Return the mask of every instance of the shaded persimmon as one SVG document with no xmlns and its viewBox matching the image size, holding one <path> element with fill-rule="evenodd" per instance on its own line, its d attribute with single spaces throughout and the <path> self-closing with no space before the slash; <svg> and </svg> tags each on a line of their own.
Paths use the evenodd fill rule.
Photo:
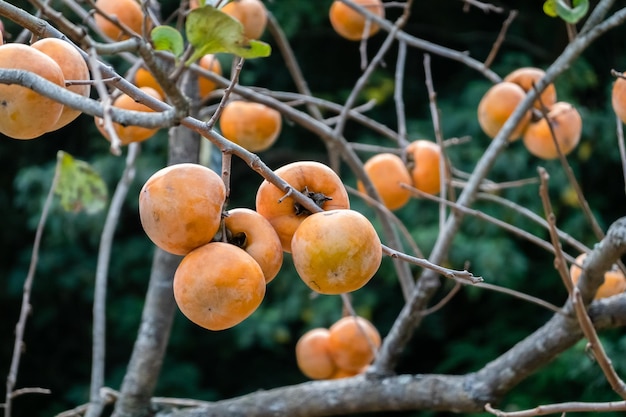
<svg viewBox="0 0 626 417">
<path fill-rule="evenodd" d="M 147 68 L 143 67 L 139 67 L 135 73 L 133 83 L 138 87 L 149 87 L 153 89 L 158 92 L 161 97 L 166 97 L 163 89 L 154 76 Z"/>
<path fill-rule="evenodd" d="M 314 213 L 304 219 L 295 231 L 291 244 L 291 251 L 293 263 L 299 276 L 308 287 L 321 294 L 340 294 L 355 291 L 366 285 L 379 269 L 382 259 L 382 249 L 381 242 L 373 225 L 365 216 L 355 210 L 341 209 Z"/>
<path fill-rule="evenodd" d="M 533 67 L 522 67 L 513 71 L 504 77 L 503 81 L 513 82 L 521 87 L 527 93 L 532 90 L 538 81 L 545 76 L 545 71 L 539 68 Z M 549 109 L 557 100 L 557 95 L 555 86 L 551 83 L 542 91 L 538 99 L 534 103 L 534 107 L 541 110 L 542 106 Z"/>
<path fill-rule="evenodd" d="M 0 133 L 15 139 L 34 139 L 53 129 L 62 114 L 64 107 L 61 103 L 46 97 L 26 87 L 14 84 L 0 84 Z M 62 69 L 52 58 L 35 48 L 23 44 L 9 43 L 0 46 L 0 68 L 22 70 L 31 72 L 59 86 L 64 87 L 65 83 Z"/>
<path fill-rule="evenodd" d="M 340 1 L 336 0 L 331 3 L 329 11 L 329 18 L 331 25 L 337 34 L 346 39 L 356 41 L 370 37 L 377 33 L 380 29 L 379 25 L 373 21 L 369 22 L 369 29 L 366 33 L 367 17 Z M 354 3 L 364 8 L 382 18 L 385 18 L 385 11 L 381 0 L 353 0 Z"/>
<path fill-rule="evenodd" d="M 331 356 L 338 367 L 346 371 L 358 373 L 363 371 L 374 359 L 382 341 L 380 334 L 374 325 L 368 320 L 360 316 L 345 316 L 334 323 L 329 329 L 329 337 L 328 346 Z"/>
<path fill-rule="evenodd" d="M 214 73 L 218 75 L 222 75 L 222 68 L 220 62 L 214 54 L 207 54 L 198 59 L 198 65 L 205 70 Z M 198 82 L 199 94 L 200 98 L 204 98 L 216 89 L 216 84 L 212 81 L 205 77 L 198 76 Z"/>
<path fill-rule="evenodd" d="M 604 281 L 598 288 L 594 297 L 594 299 L 598 299 L 605 298 L 622 293 L 626 290 L 626 278 L 616 265 L 614 265 L 613 269 L 605 272 L 604 277 Z M 570 267 L 570 276 L 574 285 L 578 284 L 582 270 L 578 265 L 582 266 L 587 254 L 583 253 L 576 257 L 575 262 Z"/>
<path fill-rule="evenodd" d="M 296 190 L 302 192 L 323 210 L 348 209 L 350 205 L 347 192 L 339 176 L 329 167 L 321 163 L 313 161 L 297 161 L 280 167 L 275 170 L 275 174 Z M 303 220 L 312 213 L 290 195 L 265 179 L 260 185 L 256 194 L 256 211 L 268 219 L 278 234 L 284 251 L 291 252 L 291 241 L 294 233 Z"/>
<path fill-rule="evenodd" d="M 260 103 L 243 101 L 244 100 L 236 100 L 227 102 L 219 119 L 219 126 L 223 136 L 235 143 L 252 152 L 258 152 L 266 150 L 274 144 L 280 134 L 282 127 L 282 120 L 281 115 L 278 111 Z"/>
<path fill-rule="evenodd" d="M 193 250 L 184 257 L 175 272 L 173 283 L 174 298 L 181 312 L 192 322 L 204 328 L 217 331 L 230 328 L 238 324 L 251 315 L 261 303 L 265 295 L 266 285 L 262 270 L 254 258 L 237 246 L 222 242 L 211 242 Z"/>
<path fill-rule="evenodd" d="M 366 161 L 364 165 L 364 170 L 380 197 L 384 205 L 391 210 L 398 210 L 407 204 L 411 196 L 410 190 L 401 186 L 403 183 L 409 185 L 413 183 L 410 172 L 404 162 L 398 155 L 390 153 L 381 153 L 373 156 Z M 357 181 L 357 188 L 360 192 L 365 193 L 365 188 L 362 181 Z"/>
<path fill-rule="evenodd" d="M 224 5 L 221 9 L 221 11 L 229 15 L 240 22 L 242 24 L 244 36 L 249 39 L 259 39 L 264 32 L 267 24 L 267 11 L 262 1 L 258 0 L 232 0 Z"/>
<path fill-rule="evenodd" d="M 546 117 L 530 124 L 523 135 L 523 142 L 526 148 L 530 153 L 539 158 L 548 160 L 558 158 L 558 152 L 555 143 L 555 139 L 558 144 L 559 148 L 563 155 L 567 155 L 575 149 L 580 140 L 582 132 L 582 119 L 575 107 L 568 103 L 564 102 L 556 102 L 549 110 Z"/>
<path fill-rule="evenodd" d="M 444 162 L 440 146 L 436 143 L 429 140 L 419 139 L 410 143 L 406 148 L 408 163 L 408 167 L 411 175 L 413 186 L 420 191 L 434 195 L 440 193 L 442 179 L 441 174 L 443 168 L 444 182 L 447 178 L 448 172 Z"/>
<path fill-rule="evenodd" d="M 62 71 L 66 82 L 72 81 L 76 83 L 66 86 L 67 90 L 85 97 L 89 97 L 91 89 L 89 82 L 90 76 L 89 68 L 85 60 L 75 47 L 68 42 L 57 38 L 44 38 L 32 43 L 32 47 L 39 50 L 49 56 L 58 64 Z M 76 119 L 82 112 L 65 105 L 58 120 L 50 130 L 56 130 L 67 125 Z"/>
<path fill-rule="evenodd" d="M 282 265 L 283 259 L 283 252 L 280 240 L 274 229 L 267 219 L 255 211 L 247 208 L 235 208 L 229 210 L 225 213 L 224 224 L 226 230 L 228 242 L 237 246 L 243 249 L 255 259 L 263 271 L 266 282 L 267 284 L 274 279 L 278 273 Z"/>
<path fill-rule="evenodd" d="M 139 196 L 139 213 L 142 226 L 148 237 L 160 248 L 173 254 L 184 255 L 194 249 L 211 241 L 218 230 L 222 216 L 222 208 L 225 201 L 225 186 L 220 176 L 210 169 L 202 165 L 191 163 L 182 163 L 165 167 L 156 172 L 144 183 Z"/>
<path fill-rule="evenodd" d="M 622 123 L 626 123 L 626 79 L 619 75 L 615 80 L 612 87 L 611 94 L 611 99 L 612 107 L 615 113 Z"/>
<path fill-rule="evenodd" d="M 135 33 L 141 35 L 144 19 L 144 15 L 140 5 L 136 0 L 96 0 L 95 5 L 100 11 L 114 20 L 116 20 Z M 94 17 L 96 25 L 107 37 L 115 41 L 123 40 L 129 37 L 119 26 L 103 16 L 99 13 L 95 13 Z"/>
<path fill-rule="evenodd" d="M 526 91 L 519 85 L 513 82 L 503 81 L 490 87 L 481 98 L 478 106 L 477 115 L 479 124 L 484 133 L 491 138 L 495 138 L 505 123 L 517 107 L 526 96 Z M 532 113 L 529 109 L 524 115 L 511 134 L 509 135 L 508 140 L 515 140 L 520 138 L 531 120 Z"/>
<path fill-rule="evenodd" d="M 312 329 L 303 334 L 297 341 L 295 349 L 297 365 L 301 372 L 306 376 L 312 379 L 330 379 L 337 373 L 338 369 L 331 356 L 328 348 L 330 333 L 328 329 L 319 327 Z"/>
</svg>

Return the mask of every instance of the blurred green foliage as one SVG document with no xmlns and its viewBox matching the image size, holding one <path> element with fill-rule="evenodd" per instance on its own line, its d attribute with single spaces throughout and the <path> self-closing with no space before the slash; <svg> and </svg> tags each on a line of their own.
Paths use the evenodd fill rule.
<svg viewBox="0 0 626 417">
<path fill-rule="evenodd" d="M 178 313 L 156 395 L 212 400 L 305 381 L 295 365 L 294 346 L 299 336 L 311 327 L 328 326 L 343 314 L 339 297 L 312 295 L 296 275 L 287 254 L 281 274 L 269 285 L 265 301 L 255 314 L 233 329 L 213 333 L 197 327 Z M 33 312 L 29 318 L 18 386 L 51 388 L 51 395 L 28 395 L 15 399 L 14 416 L 49 416 L 87 401 L 91 356 L 91 314 L 97 251 L 105 214 L 66 213 L 57 204 L 46 226 L 32 296 Z M 18 317 L 23 282 L 28 268 L 35 229 L 52 176 L 57 150 L 63 150 L 93 165 L 104 178 L 111 194 L 124 166 L 124 158 L 112 156 L 89 116 L 82 116 L 70 126 L 33 141 L 1 140 L 0 159 L 4 168 L 0 180 L 0 216 L 6 220 L 0 230 L 0 335 L 0 376 L 7 375 L 13 343 L 13 330 Z M 546 321 L 551 312 L 509 296 L 466 286 L 441 310 L 425 319 L 403 356 L 397 372 L 434 372 L 461 373 L 475 371 Z M 559 99 L 574 102 L 585 120 L 582 143 L 569 159 L 596 217 L 604 229 L 625 212 L 624 186 L 609 95 L 611 80 L 609 70 L 626 68 L 626 29 L 618 28 L 599 40 L 556 81 Z M 136 175 L 115 235 L 107 301 L 107 386 L 119 388 L 137 331 L 149 275 L 153 246 L 140 228 L 136 197 L 143 181 L 166 162 L 167 134 L 163 131 L 143 144 Z M 452 268 L 468 268 L 491 283 L 522 291 L 559 305 L 567 296 L 553 267 L 553 255 L 480 219 L 467 216 L 446 263 Z M 340 103 L 346 99 L 360 73 L 358 44 L 337 38 L 325 16 L 330 0 L 296 2 L 280 0 L 266 3 L 288 37 L 313 94 Z M 444 137 L 471 137 L 471 141 L 447 149 L 455 168 L 469 173 L 490 142 L 477 125 L 475 108 L 490 82 L 461 64 L 432 55 L 432 70 Z M 557 401 L 600 401 L 617 399 L 581 342 L 509 394 L 501 407 L 519 409 Z M 472 9 L 465 13 L 460 2 L 414 2 L 408 33 L 484 59 L 488 54 L 506 16 Z M 520 9 L 491 68 L 501 76 L 524 64 L 546 68 L 567 44 L 564 24 L 543 14 L 540 2 L 502 1 L 498 4 Z M 496 183 L 537 177 L 537 166 L 543 166 L 550 174 L 550 194 L 560 228 L 590 247 L 597 241 L 573 196 L 562 167 L 555 161 L 538 161 L 516 141 L 496 162 L 488 178 Z M 379 273 L 365 288 L 351 295 L 357 312 L 371 319 L 385 335 L 404 303 L 389 259 L 385 259 Z M 434 138 L 425 85 L 422 50 L 409 49 L 404 79 L 409 139 Z M 326 160 L 324 145 L 315 136 L 288 122 L 274 148 L 259 155 L 272 168 L 296 159 Z M 266 33 L 263 39 L 274 48 L 271 57 L 246 62 L 241 78 L 242 84 L 292 92 L 295 88 L 273 39 Z M 415 199 L 397 213 L 424 254 L 430 251 L 439 230 L 437 203 Z M 394 129 L 397 123 L 392 93 L 396 50 L 392 50 L 363 93 L 362 101 L 375 98 L 379 105 L 367 114 Z M 254 207 L 254 193 L 261 179 L 239 160 L 233 160 L 231 207 Z M 548 232 L 509 208 L 480 200 L 475 207 L 548 240 Z M 497 191 L 499 195 L 542 215 L 537 183 Z M 603 333 L 606 348 L 622 376 L 626 373 L 626 338 L 621 330 Z M 346 131 L 347 140 L 390 146 L 390 142 L 351 122 Z M 373 217 L 372 209 L 353 196 L 353 207 Z M 177 8 L 176 1 L 161 1 L 166 16 Z M 370 40 L 368 50 L 374 52 L 385 36 L 381 34 Z M 6 21 L 7 31 L 15 38 L 20 29 Z M 356 179 L 345 171 L 345 183 L 354 187 Z M 437 299 L 444 296 L 452 284 L 444 282 Z M 396 414 L 430 417 L 431 411 Z M 113 61 L 121 74 L 126 70 L 123 62 Z M 397 17 L 399 9 L 388 8 L 388 16 Z"/>
</svg>

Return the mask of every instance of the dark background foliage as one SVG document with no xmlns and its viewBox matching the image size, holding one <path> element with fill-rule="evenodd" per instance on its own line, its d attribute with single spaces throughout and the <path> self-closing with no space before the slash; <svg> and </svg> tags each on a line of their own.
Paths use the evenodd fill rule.
<svg viewBox="0 0 626 417">
<path fill-rule="evenodd" d="M 311 327 L 331 325 L 342 313 L 339 297 L 313 296 L 297 277 L 287 257 L 279 277 L 269 285 L 265 301 L 256 313 L 236 328 L 214 333 L 197 327 L 178 313 L 156 395 L 213 400 L 306 381 L 295 365 L 294 346 L 299 336 Z M 14 400 L 14 416 L 49 416 L 87 401 L 91 356 L 91 323 L 94 275 L 100 234 L 105 215 L 65 213 L 56 205 L 45 230 L 32 298 L 33 310 L 26 329 L 26 343 L 17 387 L 49 387 L 51 395 L 27 395 Z M 123 158 L 112 156 L 90 117 L 84 115 L 68 127 L 31 142 L 1 138 L 0 217 L 4 219 L 0 234 L 0 377 L 8 373 L 23 284 L 27 272 L 35 230 L 53 173 L 56 151 L 63 150 L 94 165 L 113 190 L 123 168 Z M 551 315 L 548 311 L 509 296 L 466 286 L 445 308 L 428 317 L 416 333 L 397 370 L 401 373 L 463 373 L 475 370 L 522 339 Z M 556 82 L 559 98 L 576 104 L 584 119 L 582 142 L 569 161 L 603 229 L 624 213 L 624 186 L 609 95 L 612 79 L 609 70 L 626 68 L 626 31 L 622 27 L 603 37 L 579 58 Z M 107 305 L 107 385 L 118 389 L 136 336 L 154 248 L 138 224 L 137 191 L 148 176 L 166 163 L 167 137 L 164 130 L 143 145 L 137 165 L 137 175 L 116 232 Z M 446 264 L 459 269 L 466 264 L 489 282 L 522 291 L 560 305 L 566 296 L 550 254 L 477 218 L 467 217 Z M 325 14 L 331 0 L 301 1 L 274 0 L 266 3 L 287 34 L 313 94 L 342 104 L 360 73 L 358 44 L 337 38 Z M 471 136 L 471 142 L 447 150 L 454 166 L 469 173 L 490 140 L 479 130 L 475 108 L 490 82 L 461 64 L 432 55 L 432 71 L 445 138 Z M 461 1 L 414 2 L 408 33 L 441 45 L 463 51 L 480 60 L 486 58 L 506 16 L 472 9 L 464 13 Z M 511 410 L 565 400 L 616 400 L 615 395 L 580 343 L 509 394 L 502 406 Z M 563 23 L 542 14 L 542 1 L 501 1 L 499 5 L 520 10 L 492 67 L 501 76 L 522 65 L 548 67 L 568 41 Z M 550 192 L 560 228 L 590 247 L 596 242 L 558 162 L 536 160 L 517 141 L 500 157 L 488 178 L 497 182 L 536 177 L 536 166 L 544 166 L 550 174 Z M 375 279 L 351 298 L 358 313 L 372 319 L 384 336 L 404 302 L 389 260 L 385 260 Z M 424 79 L 423 52 L 410 48 L 404 77 L 409 139 L 434 138 Z M 288 121 L 275 147 L 260 155 L 272 168 L 294 159 L 325 160 L 325 148 L 319 139 Z M 395 129 L 396 124 L 393 89 L 396 52 L 392 50 L 360 99 L 378 98 L 379 104 L 368 115 Z M 431 249 L 438 230 L 438 205 L 425 200 L 415 200 L 397 213 L 425 253 Z M 240 82 L 275 90 L 295 90 L 277 48 L 270 58 L 246 62 Z M 234 161 L 231 207 L 254 207 L 254 193 L 261 180 L 240 161 Z M 547 239 L 548 233 L 509 209 L 486 202 L 475 207 Z M 626 372 L 626 338 L 621 329 L 601 335 L 619 373 Z M 499 191 L 501 195 L 542 214 L 537 184 Z M 345 134 L 350 141 L 387 145 L 391 143 L 354 124 L 349 124 Z M 353 207 L 371 216 L 373 210 L 353 196 Z M 176 1 L 161 1 L 164 16 L 176 10 Z M 369 51 L 375 51 L 385 35 L 379 34 L 370 41 Z M 5 21 L 9 33 L 15 38 L 21 29 Z M 345 183 L 354 187 L 354 177 L 344 169 Z M 402 415 L 427 416 L 431 412 L 415 412 Z M 397 16 L 399 9 L 389 8 L 388 16 Z M 452 285 L 447 282 L 441 290 L 441 297 Z M 267 32 L 263 40 L 275 44 Z M 220 56 L 227 68 L 230 58 Z"/>
</svg>

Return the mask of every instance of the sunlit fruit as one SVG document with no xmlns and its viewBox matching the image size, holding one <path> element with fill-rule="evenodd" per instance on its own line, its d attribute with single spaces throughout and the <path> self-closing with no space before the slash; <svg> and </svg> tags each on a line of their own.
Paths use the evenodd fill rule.
<svg viewBox="0 0 626 417">
<path fill-rule="evenodd" d="M 88 65 L 82 56 L 74 46 L 67 42 L 57 38 L 44 38 L 32 43 L 32 47 L 39 50 L 49 56 L 58 64 L 62 71 L 66 82 L 74 82 L 66 87 L 68 90 L 84 97 L 89 97 L 91 88 L 89 83 L 90 75 Z M 65 105 L 58 120 L 50 130 L 56 130 L 67 125 L 76 119 L 82 112 Z"/>
<path fill-rule="evenodd" d="M 64 106 L 60 103 L 37 93 L 31 89 L 18 85 L 0 84 L 0 133 L 15 139 L 34 139 L 53 129 L 62 114 Z M 0 68 L 7 69 L 25 70 L 40 76 L 61 87 L 65 87 L 65 81 L 62 70 L 52 58 L 35 48 L 23 44 L 9 43 L 0 46 Z"/>
<path fill-rule="evenodd" d="M 530 124 L 523 135 L 523 142 L 528 151 L 539 158 L 548 160 L 558 158 L 558 153 L 555 141 L 557 142 L 560 150 L 563 155 L 567 155 L 576 148 L 580 140 L 582 132 L 582 119 L 575 107 L 568 103 L 564 102 L 557 102 L 550 109 L 547 115 L 547 120 L 545 117 L 537 121 Z"/>
<path fill-rule="evenodd" d="M 243 249 L 255 259 L 263 271 L 266 282 L 267 284 L 276 277 L 282 265 L 283 259 L 283 252 L 280 240 L 274 229 L 267 219 L 255 211 L 247 208 L 235 208 L 227 211 L 224 220 L 228 242 L 237 246 Z"/>
<path fill-rule="evenodd" d="M 269 149 L 276 141 L 280 133 L 282 126 L 282 122 L 281 115 L 278 111 L 260 103 L 250 102 L 239 100 L 227 102 L 219 119 L 219 126 L 222 133 L 226 138 L 252 152 L 258 152 Z"/>
<path fill-rule="evenodd" d="M 267 11 L 262 1 L 258 0 L 232 0 L 224 5 L 220 10 L 239 21 L 243 27 L 244 36 L 250 39 L 259 39 L 265 30 L 267 23 Z"/>
<path fill-rule="evenodd" d="M 140 5 L 136 0 L 97 0 L 95 3 L 96 8 L 106 15 L 122 24 L 133 32 L 140 35 L 142 34 L 142 28 L 144 19 L 144 15 Z M 130 36 L 122 30 L 119 25 L 104 17 L 99 13 L 95 13 L 94 17 L 96 25 L 107 37 L 115 41 L 126 39 Z"/>
<path fill-rule="evenodd" d="M 423 139 L 419 139 L 410 143 L 406 148 L 408 163 L 411 175 L 413 186 L 417 189 L 423 192 L 434 195 L 440 192 L 442 180 L 442 172 L 444 181 L 447 179 L 448 171 L 443 159 L 441 148 L 437 143 Z"/>
<path fill-rule="evenodd" d="M 329 336 L 328 347 L 331 356 L 339 368 L 357 373 L 360 372 L 373 361 L 382 342 L 380 334 L 374 325 L 368 320 L 359 316 L 345 316 L 333 324 L 329 329 Z"/>
<path fill-rule="evenodd" d="M 485 134 L 491 138 L 495 138 L 500 131 L 502 127 L 509 118 L 513 112 L 525 97 L 526 93 L 523 88 L 514 82 L 503 81 L 490 87 L 482 97 L 479 103 L 477 112 L 479 125 Z M 508 140 L 517 140 L 523 133 L 531 119 L 531 111 L 528 110 L 509 136 Z"/>
<path fill-rule="evenodd" d="M 369 23 L 369 29 L 366 33 L 367 17 L 340 1 L 336 0 L 332 2 L 329 11 L 329 17 L 331 25 L 337 34 L 346 39 L 355 41 L 370 37 L 377 33 L 380 28 L 378 24 L 371 21 Z M 385 11 L 381 0 L 353 0 L 354 3 L 366 9 L 370 12 L 382 18 L 385 16 Z"/>
<path fill-rule="evenodd" d="M 175 273 L 173 283 L 174 298 L 181 312 L 192 322 L 204 328 L 217 331 L 231 328 L 249 317 L 260 305 L 265 295 L 266 285 L 262 270 L 256 261 L 247 253 L 239 247 L 223 242 L 211 242 L 195 249 L 183 258 Z"/>
<path fill-rule="evenodd" d="M 401 184 L 412 185 L 412 178 L 404 162 L 398 155 L 390 153 L 381 153 L 373 156 L 366 161 L 364 165 L 364 170 L 380 197 L 384 205 L 391 210 L 398 210 L 407 204 L 411 196 L 410 190 L 401 186 Z M 366 191 L 364 185 L 361 181 L 357 181 L 357 187 L 360 192 L 365 193 Z"/>
<path fill-rule="evenodd" d="M 220 176 L 210 169 L 202 165 L 190 163 L 181 163 L 162 168 L 151 176 L 144 184 L 139 194 L 139 211 L 141 224 L 148 237 L 160 248 L 173 254 L 184 255 L 194 249 L 211 241 L 219 228 L 222 216 L 222 208 L 225 201 L 225 186 Z"/>
<path fill-rule="evenodd" d="M 297 191 L 304 193 L 315 204 L 323 210 L 348 209 L 350 205 L 347 192 L 339 176 L 329 167 L 321 163 L 313 161 L 298 161 L 283 166 L 275 170 L 275 174 Z M 256 196 L 256 211 L 268 219 L 278 234 L 284 251 L 290 253 L 292 236 L 300 223 L 312 213 L 306 207 L 299 203 L 290 195 L 265 179 L 258 188 Z"/>
<path fill-rule="evenodd" d="M 594 299 L 606 298 L 626 291 L 626 278 L 622 272 L 615 265 L 611 270 L 607 271 L 604 276 L 604 282 L 599 286 L 595 295 Z M 582 270 L 578 265 L 582 265 L 587 255 L 586 253 L 582 253 L 576 258 L 574 263 L 570 266 L 570 276 L 575 286 L 578 283 Z"/>
<path fill-rule="evenodd" d="M 381 242 L 373 225 L 363 214 L 353 210 L 340 209 L 314 213 L 304 219 L 295 231 L 291 244 L 292 260 L 298 274 L 305 284 L 318 293 L 327 294 L 341 294 L 358 290 L 368 283 L 380 267 L 382 256 Z"/>
<path fill-rule="evenodd" d="M 615 113 L 623 123 L 626 123 L 626 79 L 622 76 L 618 76 L 615 80 L 612 88 L 611 97 L 611 101 L 613 109 Z"/>
<path fill-rule="evenodd" d="M 295 349 L 297 365 L 302 373 L 306 376 L 312 379 L 330 379 L 337 373 L 338 369 L 330 354 L 329 347 L 328 349 L 330 333 L 328 329 L 324 328 L 315 328 L 306 332 L 298 339 Z"/>
<path fill-rule="evenodd" d="M 521 67 L 508 74 L 503 80 L 504 81 L 512 82 L 520 86 L 526 92 L 531 91 L 539 80 L 545 76 L 545 71 L 539 68 L 531 67 Z M 557 95 L 555 86 L 551 83 L 543 90 L 539 97 L 534 103 L 534 107 L 541 110 L 542 106 L 549 109 L 557 100 Z"/>
</svg>

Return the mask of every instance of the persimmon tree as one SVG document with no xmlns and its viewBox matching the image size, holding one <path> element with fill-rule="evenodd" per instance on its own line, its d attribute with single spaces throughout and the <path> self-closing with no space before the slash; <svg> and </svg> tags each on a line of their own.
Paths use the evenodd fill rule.
<svg viewBox="0 0 626 417">
<path fill-rule="evenodd" d="M 266 2 L 261 10 L 267 26 L 265 38 L 245 26 L 250 17 L 242 11 L 226 13 L 225 1 L 203 4 L 181 2 L 172 16 L 163 16 L 159 2 L 145 0 L 115 12 L 110 1 L 31 1 L 23 8 L 0 0 L 0 16 L 23 30 L 4 42 L 30 44 L 41 38 L 58 38 L 75 47 L 89 67 L 89 80 L 65 80 L 66 85 L 91 85 L 89 98 L 22 68 L 0 68 L 0 84 L 22 86 L 93 119 L 111 154 L 126 161 L 110 199 L 94 168 L 60 151 L 50 192 L 42 211 L 16 329 L 3 406 L 5 417 L 15 415 L 15 397 L 44 395 L 45 387 L 22 386 L 19 382 L 20 363 L 29 358 L 22 350 L 30 312 L 38 254 L 50 203 L 56 194 L 69 210 L 107 210 L 93 283 L 92 356 L 89 401 L 62 415 L 135 417 L 148 416 L 323 416 L 378 412 L 421 410 L 524 416 L 587 411 L 626 411 L 626 386 L 597 334 L 626 325 L 623 255 L 626 251 L 626 218 L 618 218 L 605 231 L 600 225 L 567 158 L 583 134 L 577 124 L 554 117 L 544 95 L 581 54 L 603 42 L 603 36 L 626 25 L 626 9 L 612 0 L 547 0 L 543 6 L 556 28 L 568 34 L 561 51 L 526 90 L 518 88 L 516 103 L 480 137 L 488 143 L 467 173 L 454 164 L 472 137 L 449 138 L 444 135 L 445 121 L 455 116 L 438 106 L 437 81 L 431 70 L 431 57 L 457 63 L 479 78 L 500 86 L 506 76 L 491 69 L 517 16 L 516 11 L 473 0 L 450 2 L 450 8 L 464 8 L 471 13 L 489 13 L 503 22 L 500 36 L 490 41 L 491 54 L 483 59 L 412 35 L 406 28 L 416 19 L 413 0 L 370 5 L 365 1 L 336 0 L 334 9 L 343 11 L 330 20 L 356 19 L 361 35 L 346 45 L 360 52 L 360 71 L 344 101 L 332 101 L 312 93 L 288 38 L 271 10 L 289 6 L 287 2 Z M 200 244 L 226 246 L 228 225 L 181 252 L 155 247 L 141 321 L 123 381 L 118 387 L 106 386 L 106 314 L 108 278 L 115 231 L 134 177 L 140 149 L 156 131 L 167 132 L 169 164 L 209 165 L 223 180 L 224 212 L 229 211 L 229 194 L 240 185 L 231 175 L 234 159 L 246 165 L 246 180 L 276 191 L 268 197 L 282 209 L 289 203 L 292 217 L 301 216 L 288 232 L 278 233 L 285 254 L 292 252 L 292 236 L 307 215 L 307 225 L 320 218 L 314 215 L 344 201 L 309 189 L 303 173 L 292 180 L 250 149 L 263 149 L 268 156 L 283 124 L 320 140 L 327 153 L 324 163 L 340 179 L 351 201 L 338 209 L 368 212 L 357 221 L 371 222 L 378 232 L 382 257 L 391 264 L 346 293 L 321 293 L 341 300 L 343 307 L 336 315 L 357 315 L 360 288 L 382 279 L 394 281 L 395 317 L 389 329 L 379 329 L 382 341 L 369 344 L 376 356 L 366 369 L 344 378 L 300 382 L 210 402 L 191 398 L 160 397 L 154 392 L 164 365 L 178 300 L 195 298 L 196 293 L 175 298 L 173 280 L 185 258 L 185 280 L 177 289 L 193 284 L 199 294 L 207 283 L 197 283 L 201 268 L 185 256 Z M 428 316 L 444 310 L 463 287 L 503 293 L 517 301 L 533 303 L 551 314 L 538 328 L 475 370 L 462 374 L 398 373 L 399 364 Z M 466 265 L 452 265 L 449 260 L 455 241 L 467 219 L 479 219 L 533 245 L 555 259 L 553 275 L 566 292 L 560 305 L 490 282 L 488 270 L 474 270 L 472 259 L 465 259 Z M 615 401 L 538 403 L 534 409 L 511 411 L 498 408 L 509 392 L 584 339 L 614 394 Z M 565 176 L 596 242 L 584 244 L 562 228 L 549 185 L 554 172 L 539 165 L 535 176 L 502 184 L 489 180 L 490 171 L 505 152 L 529 152 L 516 140 L 532 122 L 547 125 L 547 144 L 556 150 L 547 157 L 561 162 L 550 167 Z M 409 56 L 421 57 L 432 128 L 431 140 L 415 137 L 407 121 L 405 67 Z M 236 100 L 254 103 L 270 118 L 269 132 L 254 132 L 238 143 L 223 136 L 218 124 L 223 110 Z M 341 259 L 330 259 L 330 243 L 320 252 L 303 249 L 323 226 L 301 229 L 296 253 L 279 257 L 285 263 L 298 259 L 297 269 L 315 277 L 349 258 L 349 249 L 365 238 L 345 236 Z M 394 62 L 393 109 L 396 125 L 392 128 L 368 115 L 379 103 L 362 100 L 362 94 L 378 70 Z M 295 91 L 277 91 L 240 82 L 252 61 L 259 66 L 269 56 L 279 54 Z M 427 251 L 420 247 L 400 217 L 408 196 L 436 214 L 436 234 Z M 498 195 L 497 191 L 517 187 L 533 187 L 543 210 L 534 213 L 521 202 Z M 206 55 L 229 58 L 231 69 L 215 71 L 198 63 Z M 610 297 L 594 297 L 608 272 L 621 277 Z M 615 116 L 615 153 L 621 153 L 625 173 L 622 120 Z M 183 179 L 184 199 L 200 194 L 195 178 Z M 352 136 L 353 125 L 379 137 L 374 145 Z M 370 171 L 365 162 L 382 153 L 390 166 Z M 508 207 L 516 214 L 502 219 L 490 214 L 489 207 Z M 153 87 L 140 86 L 136 74 L 141 70 L 151 73 Z M 244 112 L 232 116 L 242 130 L 254 125 Z M 396 188 L 401 204 L 385 206 L 386 196 Z M 212 82 L 216 89 L 201 96 L 198 91 L 201 80 Z M 221 271 L 229 271 L 227 250 L 218 253 Z M 155 223 L 145 227 L 149 235 L 169 232 Z M 250 254 L 245 255 L 261 281 L 264 273 Z M 516 225 L 516 217 L 533 224 L 537 234 Z M 141 24 L 122 15 L 141 8 Z M 401 169 L 398 177 L 385 184 L 386 171 Z M 507 103 L 495 102 L 480 112 L 506 108 Z M 285 276 L 272 272 L 268 290 Z M 261 146 L 253 143 L 255 136 L 272 137 Z M 567 130 L 567 146 L 559 143 L 561 129 Z M 613 189 L 621 194 L 625 186 L 615 179 Z M 319 256 L 329 256 L 314 271 Z M 576 260 L 580 253 L 587 253 L 583 264 Z M 230 9 L 248 2 L 233 0 Z M 307 283 L 314 295 L 318 283 Z M 359 262 L 376 260 L 376 253 Z M 307 181 L 322 180 L 322 174 Z"/>
</svg>

